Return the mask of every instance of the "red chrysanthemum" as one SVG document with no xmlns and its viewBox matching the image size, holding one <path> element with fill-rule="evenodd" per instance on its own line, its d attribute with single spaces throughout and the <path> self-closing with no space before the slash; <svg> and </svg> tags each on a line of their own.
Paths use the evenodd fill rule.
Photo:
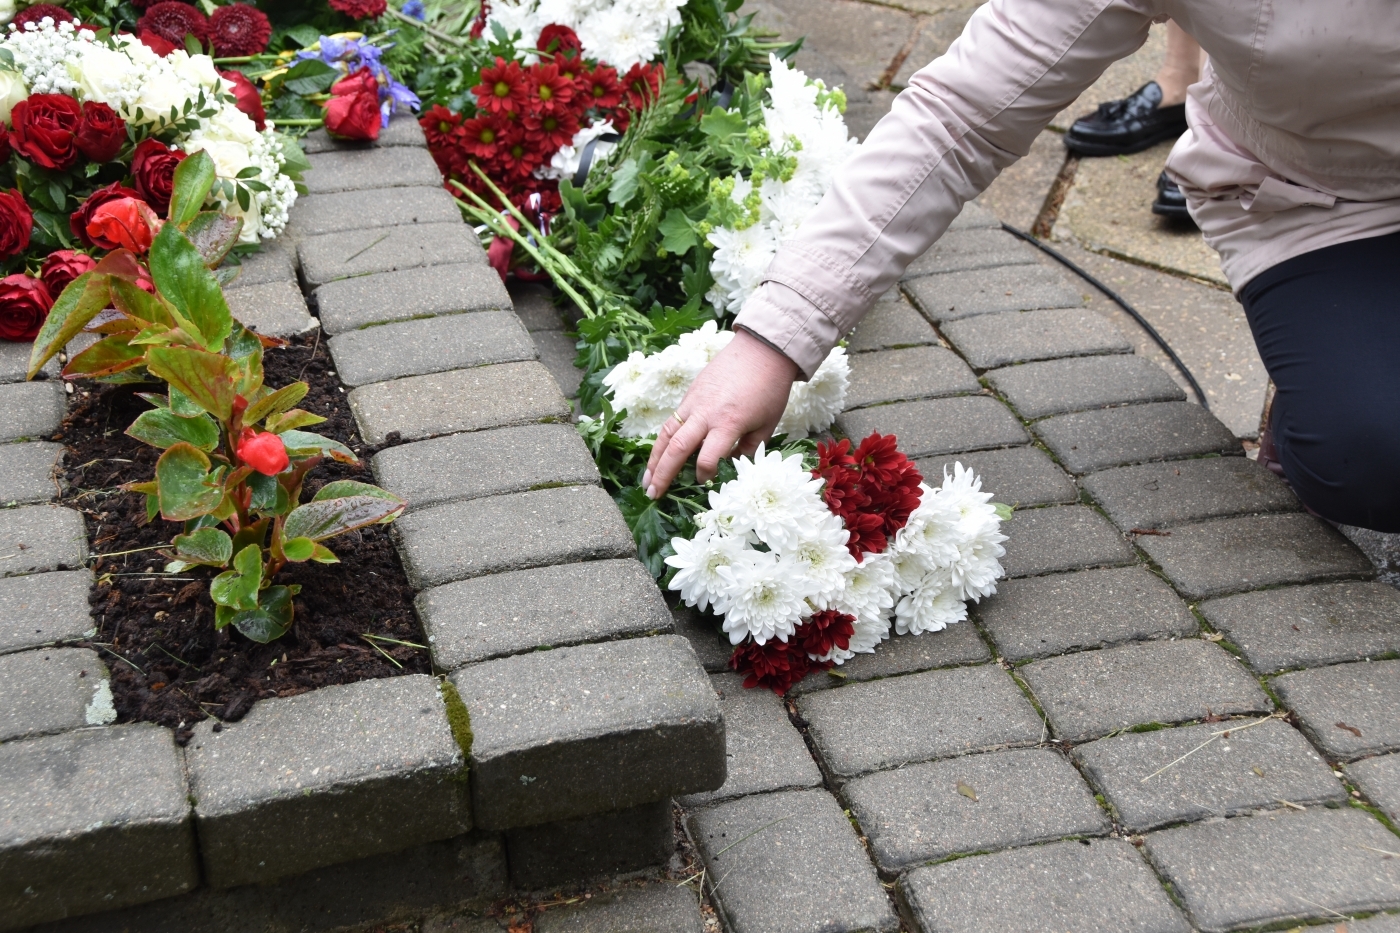
<svg viewBox="0 0 1400 933">
<path fill-rule="evenodd" d="M 517 143 L 519 132 L 506 118 L 492 115 L 483 115 L 463 122 L 460 128 L 453 135 L 453 139 L 468 155 L 481 160 L 495 160 L 504 145 Z"/>
<path fill-rule="evenodd" d="M 544 52 L 559 56 L 571 55 L 576 56 L 582 54 L 582 44 L 576 32 L 570 27 L 556 23 L 545 26 L 542 30 L 536 42 L 536 48 Z"/>
<path fill-rule="evenodd" d="M 497 150 L 496 161 L 502 171 L 518 180 L 523 181 L 545 162 L 545 156 L 539 148 L 531 144 L 522 130 L 512 126 L 502 144 Z"/>
<path fill-rule="evenodd" d="M 641 110 L 651 105 L 659 95 L 661 84 L 665 77 L 664 66 L 657 64 L 646 64 L 638 63 L 631 68 L 622 79 L 621 83 L 625 91 L 628 106 L 633 110 Z"/>
<path fill-rule="evenodd" d="M 558 69 L 561 77 L 573 85 L 574 90 L 571 102 L 574 108 L 581 111 L 586 109 L 591 105 L 585 96 L 586 86 L 582 78 L 588 70 L 582 59 L 572 54 L 562 54 L 554 59 L 554 64 Z"/>
<path fill-rule="evenodd" d="M 847 549 L 859 561 L 865 553 L 881 553 L 920 503 L 922 476 L 915 465 L 897 447 L 897 437 L 872 433 L 852 452 L 849 440 L 818 444 L 818 465 L 811 475 L 824 480 L 822 495 L 829 509 L 842 520 L 849 534 Z"/>
<path fill-rule="evenodd" d="M 760 646 L 751 641 L 747 641 L 736 648 L 731 656 L 730 667 L 744 675 L 743 687 L 748 688 L 762 686 L 781 696 L 813 669 L 814 665 L 804 650 L 794 642 L 784 642 L 771 638 L 765 645 Z"/>
<path fill-rule="evenodd" d="M 495 66 L 482 69 L 481 83 L 471 89 L 477 98 L 477 108 L 488 113 L 513 113 L 522 109 L 530 92 L 528 78 L 518 62 L 512 61 L 508 62 L 497 56 Z"/>
<path fill-rule="evenodd" d="M 795 636 L 800 648 L 808 654 L 809 658 L 824 658 L 835 649 L 846 650 L 854 633 L 855 617 L 835 610 L 826 610 L 814 614 L 797 626 Z M 816 665 L 831 663 L 826 661 L 813 661 Z"/>
<path fill-rule="evenodd" d="M 266 50 L 272 30 L 268 17 L 254 6 L 244 3 L 233 3 L 215 9 L 209 20 L 209 40 L 216 55 L 223 57 L 239 57 L 256 55 Z"/>
<path fill-rule="evenodd" d="M 423 131 L 430 151 L 445 145 L 449 145 L 453 132 L 462 122 L 462 117 L 445 106 L 438 104 L 430 108 L 418 119 Z"/>
<path fill-rule="evenodd" d="M 329 0 L 329 6 L 333 9 L 357 20 L 376 18 L 384 14 L 387 7 L 386 0 Z"/>
<path fill-rule="evenodd" d="M 615 108 L 621 103 L 623 96 L 623 87 L 619 81 L 616 69 L 601 63 L 590 71 L 585 71 L 579 75 L 578 82 L 581 95 L 587 100 L 587 106 L 605 110 Z"/>
<path fill-rule="evenodd" d="M 571 143 L 579 128 L 579 123 L 572 113 L 565 112 L 556 114 L 529 115 L 522 119 L 522 124 L 530 143 L 540 149 L 541 153 L 551 156 L 563 146 Z"/>
<path fill-rule="evenodd" d="M 618 133 L 626 133 L 631 121 L 632 112 L 625 107 L 620 106 L 611 111 L 606 119 L 610 121 Z"/>
<path fill-rule="evenodd" d="M 202 45 L 209 38 L 209 21 L 200 10 L 178 0 L 164 0 L 149 6 L 137 24 L 138 33 L 149 32 L 173 44 L 175 48 L 185 48 L 186 36 L 191 36 Z"/>
<path fill-rule="evenodd" d="M 535 114 L 560 114 L 568 112 L 575 92 L 574 81 L 563 76 L 557 64 L 538 63 L 529 69 L 528 77 L 526 110 Z"/>
<path fill-rule="evenodd" d="M 27 23 L 39 23 L 43 18 L 48 17 L 52 18 L 55 24 L 63 22 L 79 22 L 79 17 L 64 9 L 53 4 L 43 3 L 29 7 L 15 15 L 12 21 L 19 30 L 23 30 Z"/>
</svg>

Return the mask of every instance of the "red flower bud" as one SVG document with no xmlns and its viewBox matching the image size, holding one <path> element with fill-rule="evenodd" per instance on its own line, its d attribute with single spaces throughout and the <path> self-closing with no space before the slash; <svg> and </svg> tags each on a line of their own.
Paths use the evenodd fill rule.
<svg viewBox="0 0 1400 933">
<path fill-rule="evenodd" d="M 100 247 L 110 249 L 122 247 L 139 254 L 144 253 L 149 249 L 155 235 L 160 229 L 161 221 L 144 201 L 134 198 L 121 198 L 104 202 L 94 210 L 87 224 L 87 235 Z"/>
<path fill-rule="evenodd" d="M 372 141 L 377 139 L 381 129 L 382 119 L 378 94 L 378 84 L 372 72 L 366 67 L 336 82 L 331 89 L 332 96 L 325 106 L 325 128 L 330 133 L 341 138 Z"/>
<path fill-rule="evenodd" d="M 271 476 L 281 472 L 288 467 L 290 461 L 284 443 L 278 435 L 266 432 L 259 433 L 249 427 L 241 433 L 236 455 L 245 463 L 260 473 Z"/>
</svg>

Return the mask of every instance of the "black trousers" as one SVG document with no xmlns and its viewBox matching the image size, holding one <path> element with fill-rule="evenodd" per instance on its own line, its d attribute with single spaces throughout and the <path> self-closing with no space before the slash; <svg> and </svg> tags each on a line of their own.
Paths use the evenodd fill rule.
<svg viewBox="0 0 1400 933">
<path fill-rule="evenodd" d="M 1295 492 L 1313 510 L 1332 521 L 1388 532 L 1400 532 L 1400 232 L 1333 245 L 1285 261 L 1252 279 L 1239 294 L 1261 357 L 1278 390 L 1272 412 L 1272 432 L 1280 463 Z"/>
</svg>

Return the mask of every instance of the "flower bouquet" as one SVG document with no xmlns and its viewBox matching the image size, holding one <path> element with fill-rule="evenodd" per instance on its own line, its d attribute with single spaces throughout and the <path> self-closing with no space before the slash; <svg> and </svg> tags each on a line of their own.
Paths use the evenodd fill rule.
<svg viewBox="0 0 1400 933">
<path fill-rule="evenodd" d="M 709 493 L 709 509 L 694 516 L 695 535 L 671 540 L 669 587 L 688 605 L 715 613 L 735 648 L 730 664 L 745 676 L 745 687 L 766 686 L 781 695 L 811 671 L 828 670 L 861 653 L 871 652 L 894 631 L 903 636 L 940 630 L 967 617 L 966 601 L 994 594 L 1004 552 L 1000 523 L 1010 510 L 992 502 L 975 475 L 958 463 L 937 489 L 926 485 L 915 465 L 897 449 L 895 437 L 872 434 L 853 449 L 850 440 L 818 444 L 815 464 L 806 464 L 800 451 L 766 451 L 761 445 L 753 458 L 737 458 L 734 478 Z"/>
</svg>

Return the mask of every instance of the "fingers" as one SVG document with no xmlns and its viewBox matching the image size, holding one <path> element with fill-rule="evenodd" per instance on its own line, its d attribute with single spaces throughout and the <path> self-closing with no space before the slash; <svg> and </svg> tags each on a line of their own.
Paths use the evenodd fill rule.
<svg viewBox="0 0 1400 933">
<path fill-rule="evenodd" d="M 676 431 L 681 428 L 684 422 L 678 422 L 676 416 L 667 419 L 659 430 L 649 456 L 642 482 L 643 489 L 649 484 L 651 476 L 656 470 L 660 460 Z"/>
<path fill-rule="evenodd" d="M 714 478 L 717 473 L 718 465 L 720 459 L 731 454 L 738 439 L 738 432 L 728 428 L 719 428 L 709 431 L 697 458 L 696 477 L 702 483 Z"/>
<path fill-rule="evenodd" d="M 704 442 L 709 431 L 705 417 L 701 414 L 696 414 L 674 430 L 663 448 L 661 435 L 654 446 L 650 463 L 654 464 L 649 470 L 646 485 L 647 496 L 654 499 L 659 498 L 671 484 L 690 456 Z M 658 449 L 662 454 L 657 457 Z"/>
</svg>

